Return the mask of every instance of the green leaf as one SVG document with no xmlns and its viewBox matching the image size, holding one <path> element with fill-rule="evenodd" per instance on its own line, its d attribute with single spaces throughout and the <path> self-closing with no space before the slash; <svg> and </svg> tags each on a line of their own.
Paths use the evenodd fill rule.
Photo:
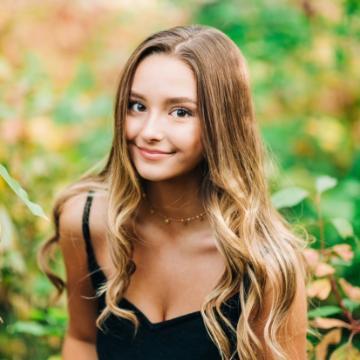
<svg viewBox="0 0 360 360">
<path fill-rule="evenodd" d="M 10 331 L 14 333 L 30 334 L 31 335 L 38 336 L 42 336 L 46 334 L 47 334 L 47 332 L 46 328 L 38 323 L 34 322 L 18 321 L 10 327 Z"/>
<path fill-rule="evenodd" d="M 342 309 L 340 307 L 334 306 L 322 306 L 324 307 L 319 307 L 312 310 L 308 311 L 308 316 L 309 318 L 322 317 L 326 317 L 332 315 L 337 314 L 342 312 Z"/>
<path fill-rule="evenodd" d="M 347 342 L 348 343 L 346 343 L 339 347 L 333 352 L 332 353 L 329 359 L 330 360 L 358 360 L 360 357 L 360 351 L 353 347 L 352 344 Z"/>
<path fill-rule="evenodd" d="M 316 178 L 316 188 L 317 192 L 321 194 L 321 193 L 325 192 L 325 191 L 335 187 L 337 184 L 337 179 L 329 176 L 323 176 Z"/>
<path fill-rule="evenodd" d="M 10 251 L 15 250 L 15 227 L 7 210 L 3 205 L 0 205 L 0 234 L 1 242 L 0 249 L 3 251 L 12 250 Z"/>
<path fill-rule="evenodd" d="M 84 91 L 89 90 L 94 86 L 95 82 L 94 75 L 91 69 L 88 65 L 81 63 L 78 68 L 74 78 L 68 90 L 69 93 L 73 95 L 73 94 L 77 94 Z"/>
<path fill-rule="evenodd" d="M 283 189 L 279 191 L 272 195 L 272 201 L 274 206 L 278 209 L 286 207 L 291 207 L 296 205 L 299 203 L 308 196 L 308 192 L 304 189 L 297 187 L 288 187 L 290 188 Z"/>
<path fill-rule="evenodd" d="M 65 309 L 60 308 L 51 307 L 48 312 L 49 316 L 59 322 L 62 323 L 66 322 L 68 317 L 66 311 L 63 310 Z"/>
<path fill-rule="evenodd" d="M 355 301 L 353 301 L 347 298 L 345 298 L 344 297 L 343 302 L 346 308 L 350 310 L 352 312 L 356 309 L 360 307 L 360 303 Z"/>
<path fill-rule="evenodd" d="M 341 218 L 333 218 L 332 217 L 331 222 L 334 226 L 341 237 L 344 238 L 350 237 L 354 236 L 353 228 L 351 224 L 347 219 Z"/>
<path fill-rule="evenodd" d="M 49 219 L 44 212 L 40 205 L 30 201 L 26 192 L 15 179 L 12 178 L 5 167 L 4 166 L 0 164 L 0 175 L 15 193 L 24 203 L 30 210 L 34 215 L 42 217 L 45 219 L 49 221 Z"/>
</svg>

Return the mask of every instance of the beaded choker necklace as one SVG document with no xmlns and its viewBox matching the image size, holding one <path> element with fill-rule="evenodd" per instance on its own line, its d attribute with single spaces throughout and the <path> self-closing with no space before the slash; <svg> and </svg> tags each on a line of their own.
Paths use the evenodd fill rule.
<svg viewBox="0 0 360 360">
<path fill-rule="evenodd" d="M 149 214 L 155 214 L 162 218 L 164 222 L 165 223 L 170 225 L 171 221 L 183 223 L 185 225 L 194 220 L 198 220 L 203 221 L 206 213 L 205 211 L 193 216 L 181 218 L 175 218 L 164 215 L 151 205 L 148 198 L 147 199 L 146 193 L 142 193 L 143 198 L 146 198 L 146 202 L 147 201 L 150 208 L 149 212 L 151 213 Z"/>
</svg>

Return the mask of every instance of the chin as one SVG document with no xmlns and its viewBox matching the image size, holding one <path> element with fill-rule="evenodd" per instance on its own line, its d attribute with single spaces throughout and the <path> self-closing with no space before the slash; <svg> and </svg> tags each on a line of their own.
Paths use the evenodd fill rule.
<svg viewBox="0 0 360 360">
<path fill-rule="evenodd" d="M 158 175 L 153 175 L 143 174 L 139 173 L 139 176 L 145 180 L 153 182 L 157 182 L 169 180 L 174 177 L 171 176 L 169 177 Z"/>
<path fill-rule="evenodd" d="M 164 181 L 169 180 L 173 178 L 175 178 L 181 175 L 182 174 L 170 172 L 169 173 L 168 168 L 161 169 L 160 167 L 151 169 L 146 169 L 142 166 L 138 166 L 137 165 L 136 170 L 140 177 L 141 177 L 146 180 L 153 181 Z"/>
</svg>

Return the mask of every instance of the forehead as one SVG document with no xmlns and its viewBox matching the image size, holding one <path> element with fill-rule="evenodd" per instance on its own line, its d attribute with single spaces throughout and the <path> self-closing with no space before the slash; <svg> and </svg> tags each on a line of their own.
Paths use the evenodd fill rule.
<svg viewBox="0 0 360 360">
<path fill-rule="evenodd" d="M 164 54 L 155 54 L 147 57 L 140 62 L 135 72 L 131 90 L 134 92 L 144 94 L 147 96 L 158 95 L 169 97 L 189 97 L 196 100 L 196 79 L 190 67 L 182 61 L 172 56 Z"/>
</svg>

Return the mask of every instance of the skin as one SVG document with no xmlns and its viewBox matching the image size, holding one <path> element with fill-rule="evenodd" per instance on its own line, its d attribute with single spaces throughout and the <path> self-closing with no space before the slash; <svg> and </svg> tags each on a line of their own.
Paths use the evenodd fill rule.
<svg viewBox="0 0 360 360">
<path fill-rule="evenodd" d="M 137 268 L 124 295 L 154 323 L 174 318 L 200 309 L 205 297 L 215 286 L 224 269 L 224 262 L 217 249 L 208 219 L 192 221 L 187 226 L 175 221 L 165 225 L 161 217 L 149 213 L 149 202 L 161 213 L 174 218 L 193 216 L 203 211 L 198 193 L 200 174 L 198 166 L 203 156 L 201 137 L 201 124 L 196 107 L 196 79 L 188 66 L 174 57 L 156 54 L 145 58 L 139 65 L 135 73 L 125 128 L 129 152 L 132 162 L 139 175 L 146 180 L 146 198 L 140 205 L 136 223 L 139 240 L 134 247 L 134 258 Z M 60 217 L 59 242 L 65 262 L 67 277 L 67 294 L 69 318 L 69 326 L 64 340 L 62 356 L 66 360 L 96 359 L 95 343 L 97 330 L 95 325 L 97 301 L 84 298 L 95 295 L 88 275 L 86 252 L 82 235 L 81 218 L 87 194 L 78 194 L 65 204 Z M 304 285 L 300 280 L 284 343 L 289 359 L 306 359 L 306 301 Z M 89 222 L 92 241 L 97 261 L 107 277 L 113 272 L 106 243 L 106 218 L 107 212 L 106 195 L 98 194 L 93 201 Z M 269 314 L 273 288 L 268 288 L 265 294 L 263 310 L 254 328 L 261 340 L 264 323 Z M 142 155 L 139 146 L 171 153 L 161 159 L 149 160 Z M 173 103 L 166 101 L 171 97 L 189 97 L 193 102 L 184 101 Z M 266 349 L 266 360 L 271 358 Z M 141 98 L 133 93 L 142 94 Z"/>
<path fill-rule="evenodd" d="M 125 122 L 125 132 L 131 159 L 138 174 L 146 180 L 146 190 L 147 198 L 140 206 L 137 221 L 137 231 L 142 243 L 135 246 L 134 260 L 137 265 L 137 270 L 132 277 L 132 283 L 124 295 L 144 311 L 152 322 L 159 322 L 191 312 L 199 310 L 205 297 L 214 287 L 224 268 L 224 262 L 217 250 L 207 219 L 193 221 L 187 225 L 174 221 L 166 225 L 161 217 L 149 214 L 149 203 L 162 214 L 174 218 L 191 217 L 204 211 L 198 193 L 200 179 L 199 164 L 203 158 L 203 148 L 201 140 L 201 122 L 198 116 L 196 105 L 197 99 L 195 78 L 190 68 L 181 61 L 173 57 L 158 54 L 147 57 L 139 64 L 133 80 L 127 118 Z M 144 157 L 139 148 L 158 150 L 168 153 L 164 158 L 154 160 Z M 200 283 L 194 291 L 193 273 L 199 274 L 195 283 Z M 170 101 L 171 98 L 186 98 L 189 100 Z M 144 299 L 143 293 L 150 294 Z"/>
<path fill-rule="evenodd" d="M 196 168 L 203 156 L 203 149 L 201 141 L 201 126 L 196 107 L 196 84 L 194 76 L 189 67 L 179 60 L 165 55 L 154 55 L 144 59 L 137 68 L 132 86 L 131 93 L 143 95 L 142 97 L 131 95 L 130 100 L 129 111 L 126 120 L 126 136 L 131 157 L 135 167 L 140 176 L 148 180 L 146 192 L 151 203 L 169 216 L 175 217 L 190 216 L 203 211 L 202 206 L 197 194 L 199 186 L 199 175 Z M 171 153 L 162 159 L 156 160 L 145 159 L 141 154 L 139 147 L 164 151 Z M 165 101 L 173 97 L 186 97 L 194 102 L 184 101 L 170 104 Z"/>
</svg>

